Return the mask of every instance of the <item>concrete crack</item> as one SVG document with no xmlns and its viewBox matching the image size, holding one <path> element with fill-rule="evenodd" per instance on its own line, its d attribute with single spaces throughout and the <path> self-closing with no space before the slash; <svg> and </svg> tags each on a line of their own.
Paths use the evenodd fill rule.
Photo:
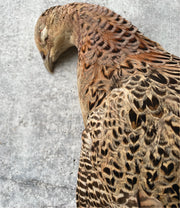
<svg viewBox="0 0 180 208">
<path fill-rule="evenodd" d="M 0 180 L 5 181 L 11 181 L 21 186 L 37 187 L 46 187 L 44 188 L 53 190 L 56 189 L 60 189 L 75 190 L 75 189 L 76 188 L 71 185 L 56 185 L 42 181 L 37 179 L 21 180 L 20 180 L 16 178 L 10 178 L 3 176 L 2 177 L 1 175 Z"/>
</svg>

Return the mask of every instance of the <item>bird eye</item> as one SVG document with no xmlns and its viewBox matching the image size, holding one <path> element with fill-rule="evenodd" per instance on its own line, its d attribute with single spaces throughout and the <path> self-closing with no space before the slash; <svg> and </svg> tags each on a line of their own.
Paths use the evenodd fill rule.
<svg viewBox="0 0 180 208">
<path fill-rule="evenodd" d="M 48 36 L 43 40 L 46 42 L 47 42 L 48 38 Z"/>
<path fill-rule="evenodd" d="M 46 57 L 44 53 L 41 51 L 41 56 L 44 61 Z"/>
</svg>

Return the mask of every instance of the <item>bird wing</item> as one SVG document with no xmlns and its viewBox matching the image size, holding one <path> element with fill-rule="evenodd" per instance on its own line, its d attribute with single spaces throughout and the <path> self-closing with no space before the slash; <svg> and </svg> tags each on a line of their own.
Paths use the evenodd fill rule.
<svg viewBox="0 0 180 208">
<path fill-rule="evenodd" d="M 132 72 L 132 67 L 128 67 L 135 59 L 137 63 L 134 72 L 121 80 L 118 73 L 114 75 L 114 89 L 108 94 L 100 105 L 91 111 L 88 117 L 86 127 L 82 135 L 82 145 L 77 188 L 77 203 L 78 207 L 89 204 L 89 207 L 104 207 L 111 204 L 111 207 L 117 207 L 122 204 L 126 207 L 136 206 L 159 207 L 163 205 L 172 205 L 178 204 L 179 194 L 179 190 L 178 179 L 179 181 L 180 137 L 179 125 L 180 123 L 180 104 L 179 89 L 180 79 L 179 75 L 180 69 L 179 64 L 179 60 L 176 56 L 171 56 L 171 60 L 165 60 L 165 57 L 171 55 L 165 54 L 166 55 L 151 53 L 146 56 L 140 57 L 128 57 L 121 65 Z M 137 59 L 141 60 L 139 65 Z M 145 58 L 146 63 L 142 63 Z M 163 64 L 157 61 L 163 61 Z M 119 88 L 119 82 L 122 82 Z M 161 57 L 158 60 L 157 56 Z"/>
</svg>

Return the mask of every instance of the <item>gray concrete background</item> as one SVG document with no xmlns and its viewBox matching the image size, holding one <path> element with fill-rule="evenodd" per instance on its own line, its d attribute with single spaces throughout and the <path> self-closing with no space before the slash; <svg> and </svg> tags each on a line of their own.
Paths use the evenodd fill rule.
<svg viewBox="0 0 180 208">
<path fill-rule="evenodd" d="M 76 82 L 76 72 L 77 54 L 76 50 L 71 50 L 63 55 L 56 69 L 54 75 L 50 75 L 45 69 L 34 43 L 34 27 L 37 19 L 43 11 L 51 6 L 60 4 L 62 5 L 74 1 L 60 0 L 25 0 L 0 0 L 0 113 L 0 208 L 31 208 L 48 207 L 71 208 L 75 207 L 75 195 L 76 179 L 81 142 L 81 133 L 83 129 L 83 124 L 79 104 Z M 165 49 L 174 54 L 180 56 L 180 0 L 98 0 L 84 1 L 78 0 L 82 2 L 96 3 L 110 8 L 128 19 L 142 31 L 145 35 L 161 44 Z"/>
</svg>

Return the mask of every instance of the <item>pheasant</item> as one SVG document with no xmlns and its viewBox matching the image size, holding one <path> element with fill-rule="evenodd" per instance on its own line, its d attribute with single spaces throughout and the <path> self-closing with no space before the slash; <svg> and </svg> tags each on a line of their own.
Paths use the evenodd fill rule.
<svg viewBox="0 0 180 208">
<path fill-rule="evenodd" d="M 176 208 L 180 207 L 179 198 L 179 188 L 180 172 L 179 168 L 180 150 L 180 95 L 180 58 L 167 52 L 157 43 L 144 36 L 137 28 L 124 18 L 107 8 L 85 3 L 73 3 L 63 6 L 56 6 L 45 11 L 38 20 L 35 29 L 35 41 L 40 52 L 46 68 L 52 73 L 56 62 L 62 53 L 72 46 L 76 46 L 78 50 L 78 62 L 77 77 L 80 102 L 85 129 L 82 133 L 82 143 L 78 175 L 76 200 L 78 207 L 106 207 L 110 208 L 123 207 L 167 207 Z"/>
</svg>

